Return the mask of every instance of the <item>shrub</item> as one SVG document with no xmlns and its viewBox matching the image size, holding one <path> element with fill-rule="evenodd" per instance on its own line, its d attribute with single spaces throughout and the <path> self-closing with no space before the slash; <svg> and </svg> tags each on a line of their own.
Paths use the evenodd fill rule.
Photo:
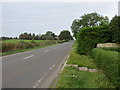
<svg viewBox="0 0 120 90">
<path fill-rule="evenodd" d="M 108 76 L 110 80 L 116 87 L 120 86 L 119 82 L 120 82 L 119 74 L 118 69 L 119 71 L 119 67 L 118 67 L 120 64 L 118 58 L 119 60 L 118 54 L 120 54 L 120 53 L 119 53 L 115 51 L 109 51 L 99 48 L 94 48 L 92 51 L 92 57 L 94 58 L 95 62 L 98 66 L 98 67 L 104 71 L 106 75 L 107 76 Z"/>
<path fill-rule="evenodd" d="M 79 33 L 78 31 L 77 40 L 77 52 L 81 54 L 91 54 L 91 50 L 95 47 L 96 47 L 97 43 L 101 43 L 110 42 L 111 38 L 111 34 L 110 33 L 112 32 L 109 31 L 107 26 L 95 26 L 93 27 L 87 27 L 80 29 Z"/>
</svg>

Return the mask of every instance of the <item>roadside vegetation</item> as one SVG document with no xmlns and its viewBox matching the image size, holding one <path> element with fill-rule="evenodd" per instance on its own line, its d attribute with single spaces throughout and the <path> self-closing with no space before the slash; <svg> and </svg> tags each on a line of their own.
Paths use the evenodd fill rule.
<svg viewBox="0 0 120 90">
<path fill-rule="evenodd" d="M 113 52 L 110 48 L 109 52 L 107 47 L 107 50 L 100 48 L 94 48 L 92 51 L 92 56 L 94 59 L 95 63 L 96 63 L 98 68 L 102 69 L 104 73 L 109 79 L 113 84 L 114 86 L 118 87 L 120 85 L 119 81 L 120 81 L 119 75 L 119 71 L 120 61 L 119 63 L 120 57 L 119 59 L 120 52 L 114 51 Z"/>
<path fill-rule="evenodd" d="M 57 87 L 60 88 L 119 88 L 120 86 L 120 80 L 119 75 L 120 69 L 119 71 L 120 61 L 120 47 L 97 47 L 97 44 L 100 43 L 115 43 L 119 44 L 120 42 L 120 23 L 118 23 L 120 20 L 120 16 L 115 16 L 109 23 L 109 20 L 107 16 L 105 16 L 105 17 L 94 12 L 89 14 L 85 14 L 79 19 L 75 19 L 72 24 L 71 28 L 75 38 L 76 38 L 76 45 L 74 45 L 69 58 L 67 64 L 74 64 L 79 66 L 80 67 L 96 68 L 97 70 L 97 72 L 80 71 L 74 67 L 69 66 L 64 69 L 58 80 Z"/>
<path fill-rule="evenodd" d="M 96 68 L 96 64 L 95 66 L 93 59 L 88 56 L 82 55 L 77 54 L 76 52 L 76 48 L 77 44 L 76 43 L 73 45 L 73 49 L 71 51 L 69 59 L 67 63 L 67 64 L 71 64 L 78 65 L 80 67 L 85 67 L 92 68 Z"/>
<path fill-rule="evenodd" d="M 24 41 L 18 41 L 14 42 L 16 41 L 10 42 L 2 42 L 1 45 L 2 43 L 2 47 L 1 50 L 2 50 L 1 53 L 2 51 L 1 55 L 6 55 L 15 53 L 22 52 L 35 49 L 42 48 L 48 46 L 57 44 L 65 42 L 63 41 L 53 40 L 47 41 L 49 40 L 45 41 L 41 41 L 39 42 L 37 41 L 38 42 L 32 41 L 26 41 L 28 42 Z"/>
<path fill-rule="evenodd" d="M 100 70 L 96 72 L 83 71 L 79 70 L 75 67 L 68 67 L 66 66 L 60 75 L 59 79 L 58 79 L 56 87 L 59 88 L 112 88 L 114 87 L 107 77 L 108 76 L 105 76 L 103 72 Z M 73 48 L 71 51 L 70 56 L 68 60 L 67 64 L 79 65 L 80 67 L 84 67 L 93 68 L 93 69 L 97 68 L 95 62 L 94 64 L 94 60 L 90 57 L 85 55 L 80 55 L 75 52 L 76 50 L 76 43 L 75 45 L 74 43 Z"/>
<path fill-rule="evenodd" d="M 46 34 L 41 35 L 41 36 L 29 33 L 30 34 L 26 33 L 23 33 L 19 35 L 19 38 L 15 37 L 16 38 L 9 37 L 11 38 L 7 37 L 1 37 L 0 46 L 1 46 L 0 49 L 0 55 L 6 55 L 15 53 L 22 52 L 26 51 L 40 48 L 49 46 L 62 43 L 66 42 L 70 40 L 73 40 L 73 38 L 68 30 L 64 30 L 62 31 L 61 32 L 59 36 L 58 36 L 54 34 L 54 33 L 50 31 L 46 32 Z"/>
</svg>

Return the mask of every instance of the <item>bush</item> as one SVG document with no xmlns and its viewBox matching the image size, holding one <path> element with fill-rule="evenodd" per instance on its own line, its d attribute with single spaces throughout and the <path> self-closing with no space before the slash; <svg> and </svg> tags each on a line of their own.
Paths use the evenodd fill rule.
<svg viewBox="0 0 120 90">
<path fill-rule="evenodd" d="M 81 54 L 91 54 L 91 50 L 95 47 L 96 47 L 97 43 L 101 43 L 110 42 L 111 38 L 111 32 L 109 31 L 107 26 L 95 26 L 93 27 L 87 27 L 80 29 L 79 33 L 78 31 L 77 40 L 77 52 Z"/>
<path fill-rule="evenodd" d="M 119 75 L 118 69 L 119 71 L 119 67 L 118 67 L 120 64 L 118 58 L 119 60 L 118 54 L 120 54 L 120 53 L 119 53 L 115 51 L 109 51 L 99 48 L 94 48 L 92 51 L 92 57 L 94 58 L 95 62 L 98 66 L 98 67 L 104 71 L 106 75 L 107 76 L 108 76 L 110 80 L 116 87 L 120 86 L 120 82 L 119 84 L 120 80 Z"/>
</svg>

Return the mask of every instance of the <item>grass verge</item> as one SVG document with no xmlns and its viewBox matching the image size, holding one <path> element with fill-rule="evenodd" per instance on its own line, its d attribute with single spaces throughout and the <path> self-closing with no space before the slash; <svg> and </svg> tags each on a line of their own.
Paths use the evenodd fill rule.
<svg viewBox="0 0 120 90">
<path fill-rule="evenodd" d="M 15 51 L 11 51 L 3 53 L 0 53 L 0 56 L 3 56 L 13 54 L 23 52 L 33 50 L 41 48 L 50 47 L 48 46 L 58 45 L 56 44 L 50 44 L 52 45 L 47 45 L 35 47 L 33 48 L 23 49 Z"/>
<path fill-rule="evenodd" d="M 75 45 L 74 43 L 73 48 L 71 51 L 69 59 L 67 63 L 68 64 L 75 64 L 76 66 L 76 64 L 80 67 L 85 67 L 92 68 L 96 68 L 96 66 L 93 62 L 93 59 L 88 56 L 82 55 L 77 54 L 76 51 L 76 43 Z"/>
<path fill-rule="evenodd" d="M 73 67 L 65 67 L 61 74 L 60 73 L 60 77 L 58 79 L 56 86 L 56 88 L 114 88 L 112 84 L 107 77 L 103 74 L 101 70 L 98 70 L 98 72 L 93 72 L 83 71 L 79 71 L 77 68 Z M 94 63 L 93 59 L 88 56 L 82 55 L 77 54 L 75 50 L 76 50 L 76 43 L 75 45 L 74 43 L 73 48 L 71 51 L 70 56 L 68 60 L 67 64 L 75 64 L 81 66 L 81 67 L 96 68 L 96 64 Z"/>
<path fill-rule="evenodd" d="M 111 84 L 108 80 L 105 75 L 99 72 L 95 72 L 79 71 L 77 68 L 73 67 L 65 67 L 65 68 L 62 73 L 59 79 L 58 78 L 58 82 L 56 86 L 58 88 L 113 88 Z"/>
</svg>

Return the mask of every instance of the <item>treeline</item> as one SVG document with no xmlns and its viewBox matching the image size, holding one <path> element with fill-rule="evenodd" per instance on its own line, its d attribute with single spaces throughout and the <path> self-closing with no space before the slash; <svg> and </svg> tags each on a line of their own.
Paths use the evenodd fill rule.
<svg viewBox="0 0 120 90">
<path fill-rule="evenodd" d="M 19 39 L 16 37 L 8 37 L 2 36 L 4 37 L 0 37 L 0 40 L 8 40 L 15 39 Z"/>
<path fill-rule="evenodd" d="M 60 35 L 56 36 L 58 35 L 54 35 L 56 34 L 51 31 L 47 31 L 46 34 L 41 34 L 43 35 L 38 34 L 40 35 L 36 35 L 33 33 L 28 33 L 26 32 L 19 35 L 19 38 L 15 37 L 16 38 L 8 37 L 1 37 L 0 39 L 3 40 L 15 39 L 19 39 L 30 40 L 73 40 L 73 38 L 68 30 L 64 30 L 60 32 Z"/>
</svg>

